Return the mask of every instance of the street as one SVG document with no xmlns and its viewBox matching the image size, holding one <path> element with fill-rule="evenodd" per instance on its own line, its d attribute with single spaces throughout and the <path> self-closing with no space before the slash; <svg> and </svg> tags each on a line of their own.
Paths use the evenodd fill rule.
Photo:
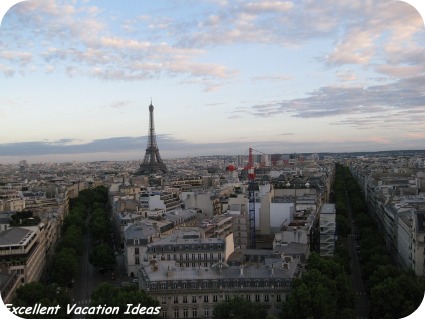
<svg viewBox="0 0 425 319">
<path fill-rule="evenodd" d="M 121 282 L 126 281 L 130 281 L 130 279 L 127 275 L 125 268 L 124 257 L 121 249 L 117 247 L 118 250 L 116 256 L 117 262 L 113 277 L 111 271 L 108 271 L 103 274 L 96 270 L 89 260 L 89 255 L 94 246 L 94 245 L 90 231 L 87 227 L 87 231 L 84 236 L 83 245 L 83 250 L 79 266 L 79 270 L 76 276 L 72 290 L 73 304 L 77 304 L 77 306 L 89 306 L 92 292 L 102 283 L 107 282 L 120 287 Z M 74 318 L 84 318 L 84 315 L 75 315 Z"/>
<path fill-rule="evenodd" d="M 361 319 L 368 318 L 369 314 L 369 302 L 367 294 L 365 290 L 364 283 L 362 278 L 356 239 L 355 232 L 356 234 L 356 228 L 354 220 L 352 214 L 351 206 L 346 192 L 346 203 L 348 211 L 349 222 L 352 232 L 348 237 L 345 243 L 346 247 L 348 250 L 351 259 L 352 273 L 352 279 L 353 287 L 356 293 L 356 318 Z"/>
</svg>

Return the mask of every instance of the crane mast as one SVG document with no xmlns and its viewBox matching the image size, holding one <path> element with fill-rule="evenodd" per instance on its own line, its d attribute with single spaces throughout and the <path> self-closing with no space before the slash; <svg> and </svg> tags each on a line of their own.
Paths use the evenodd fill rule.
<svg viewBox="0 0 425 319">
<path fill-rule="evenodd" d="M 256 248 L 255 232 L 255 179 L 255 174 L 253 164 L 253 158 L 252 153 L 253 149 L 249 147 L 248 170 L 248 182 L 249 204 L 249 209 L 250 231 L 250 246 L 251 250 Z"/>
</svg>

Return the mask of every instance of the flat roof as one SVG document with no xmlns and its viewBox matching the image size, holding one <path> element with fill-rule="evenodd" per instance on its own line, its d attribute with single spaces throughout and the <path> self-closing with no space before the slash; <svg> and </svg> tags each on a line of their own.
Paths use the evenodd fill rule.
<svg viewBox="0 0 425 319">
<path fill-rule="evenodd" d="M 0 246 L 25 245 L 29 240 L 34 232 L 34 231 L 31 230 L 18 227 L 14 227 L 6 230 L 2 232 L 0 232 Z"/>
<path fill-rule="evenodd" d="M 335 204 L 331 203 L 327 203 L 323 205 L 320 213 L 323 214 L 335 214 L 336 209 L 335 208 Z"/>
<path fill-rule="evenodd" d="M 141 265 L 145 273 L 148 277 L 150 281 L 162 281 L 185 280 L 189 281 L 194 280 L 224 280 L 245 279 L 249 280 L 264 279 L 292 279 L 296 271 L 299 262 L 296 260 L 286 263 L 289 269 L 283 269 L 283 260 L 280 258 L 267 259 L 266 265 L 262 264 L 247 267 L 229 266 L 226 264 L 218 263 L 210 267 L 177 267 L 175 261 L 160 261 L 155 264 L 143 262 Z"/>
</svg>

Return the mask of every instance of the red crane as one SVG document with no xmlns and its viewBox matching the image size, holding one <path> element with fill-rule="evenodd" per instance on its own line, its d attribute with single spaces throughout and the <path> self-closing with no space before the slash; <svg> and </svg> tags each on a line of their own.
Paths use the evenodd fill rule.
<svg viewBox="0 0 425 319">
<path fill-rule="evenodd" d="M 255 173 L 253 165 L 253 157 L 252 152 L 253 150 L 250 146 L 249 151 L 248 164 L 247 168 L 248 172 L 248 182 L 249 204 L 249 208 L 250 230 L 250 246 L 251 250 L 256 248 L 255 232 L 255 192 L 256 188 L 255 181 Z"/>
</svg>

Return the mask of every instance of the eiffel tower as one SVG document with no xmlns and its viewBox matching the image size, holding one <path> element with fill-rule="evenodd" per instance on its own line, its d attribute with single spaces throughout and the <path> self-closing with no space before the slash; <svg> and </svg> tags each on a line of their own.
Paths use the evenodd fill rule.
<svg viewBox="0 0 425 319">
<path fill-rule="evenodd" d="M 144 159 L 139 168 L 136 172 L 136 175 L 148 175 L 156 173 L 167 173 L 167 167 L 163 162 L 160 155 L 156 140 L 156 137 L 154 127 L 154 118 L 153 113 L 154 107 L 151 100 L 151 103 L 149 107 L 150 119 L 149 126 L 148 143 Z"/>
</svg>

